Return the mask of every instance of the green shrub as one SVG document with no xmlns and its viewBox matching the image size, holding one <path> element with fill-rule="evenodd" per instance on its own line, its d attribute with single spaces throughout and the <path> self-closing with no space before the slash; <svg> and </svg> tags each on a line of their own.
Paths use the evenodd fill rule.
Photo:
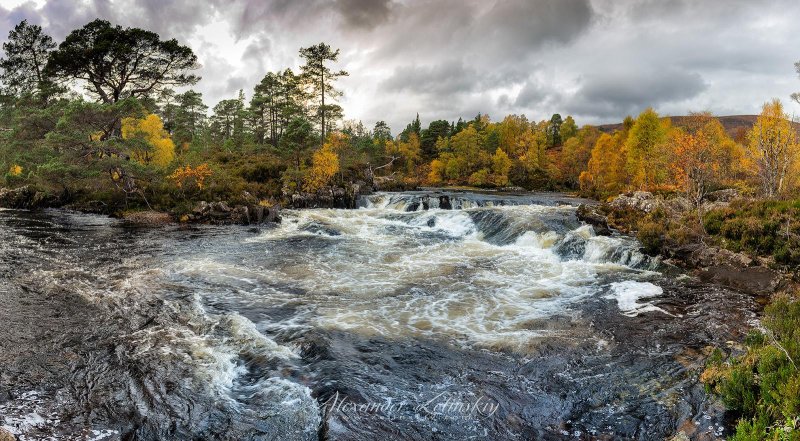
<svg viewBox="0 0 800 441">
<path fill-rule="evenodd" d="M 736 203 L 727 208 L 709 211 L 703 217 L 703 225 L 708 234 L 716 238 L 720 245 L 737 252 L 741 251 L 757 256 L 773 256 L 776 262 L 792 267 L 800 266 L 800 200 L 781 201 L 775 200 L 756 200 Z"/>
<path fill-rule="evenodd" d="M 664 237 L 665 233 L 664 224 L 652 221 L 648 221 L 641 224 L 637 233 L 637 238 L 642 244 L 646 253 L 651 255 L 655 255 L 659 253 L 664 243 Z"/>
<path fill-rule="evenodd" d="M 766 332 L 753 332 L 746 340 L 746 353 L 725 360 L 717 350 L 709 359 L 707 367 L 701 378 L 709 390 L 719 395 L 727 407 L 741 416 L 733 440 L 800 440 L 800 373 L 796 364 L 800 359 L 800 301 L 786 297 L 780 297 L 767 307 L 762 322 Z"/>
</svg>

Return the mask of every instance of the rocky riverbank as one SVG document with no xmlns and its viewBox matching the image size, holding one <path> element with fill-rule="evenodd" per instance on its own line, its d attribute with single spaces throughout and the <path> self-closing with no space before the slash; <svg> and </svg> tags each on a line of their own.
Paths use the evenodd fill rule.
<svg viewBox="0 0 800 441">
<path fill-rule="evenodd" d="M 187 214 L 176 211 L 163 211 L 150 209 L 117 211 L 111 209 L 99 200 L 77 201 L 65 194 L 56 196 L 39 191 L 29 185 L 13 189 L 0 188 L 0 208 L 15 209 L 32 209 L 60 208 L 87 213 L 108 215 L 124 219 L 130 223 L 146 226 L 158 226 L 175 222 L 184 222 L 210 224 L 227 224 L 250 225 L 280 222 L 280 204 L 267 205 L 245 192 L 240 199 L 244 201 L 234 204 L 223 201 L 208 202 L 199 200 Z"/>
<path fill-rule="evenodd" d="M 87 213 L 108 215 L 125 219 L 133 224 L 156 226 L 174 222 L 210 224 L 256 225 L 267 223 L 278 223 L 281 219 L 280 211 L 282 206 L 296 209 L 317 208 L 353 209 L 358 207 L 358 201 L 361 196 L 372 194 L 373 187 L 363 182 L 357 182 L 342 186 L 326 186 L 314 193 L 285 191 L 281 201 L 266 203 L 245 191 L 236 201 L 219 200 L 215 201 L 200 200 L 194 203 L 189 210 L 184 209 L 147 209 L 116 210 L 101 201 L 90 198 L 83 198 L 79 200 L 66 192 L 57 196 L 40 191 L 30 185 L 12 189 L 0 188 L 0 208 L 17 209 L 29 209 L 62 208 Z"/>
<path fill-rule="evenodd" d="M 744 292 L 766 299 L 772 294 L 792 284 L 791 273 L 769 257 L 753 256 L 740 252 L 734 252 L 714 244 L 714 239 L 705 233 L 701 221 L 696 214 L 690 214 L 690 204 L 686 199 L 679 197 L 669 199 L 646 192 L 639 191 L 621 195 L 609 202 L 596 205 L 581 205 L 576 213 L 580 220 L 593 225 L 598 235 L 611 235 L 614 231 L 637 236 L 650 254 L 662 256 L 664 262 L 688 270 L 701 280 Z M 698 212 L 704 213 L 726 208 L 731 202 L 740 198 L 736 190 L 722 190 L 711 194 Z M 680 224 L 683 229 L 679 234 L 669 231 L 669 224 Z"/>
</svg>

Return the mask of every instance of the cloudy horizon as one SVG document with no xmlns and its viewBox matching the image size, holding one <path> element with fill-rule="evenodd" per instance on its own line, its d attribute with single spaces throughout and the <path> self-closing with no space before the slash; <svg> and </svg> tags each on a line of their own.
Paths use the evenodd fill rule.
<svg viewBox="0 0 800 441">
<path fill-rule="evenodd" d="M 378 120 L 386 120 L 396 135 L 418 112 L 424 124 L 435 119 L 456 120 L 486 113 L 496 120 L 508 114 L 524 114 L 535 121 L 548 118 L 553 113 L 572 114 L 580 125 L 619 122 L 625 115 L 636 115 L 650 105 L 663 115 L 678 115 L 706 109 L 720 115 L 758 113 L 762 102 L 780 97 L 790 113 L 800 114 L 800 107 L 788 99 L 800 86 L 793 64 L 800 59 L 800 35 L 792 27 L 800 18 L 800 3 L 786 0 L 764 1 L 758 5 L 742 0 L 692 2 L 685 0 L 556 0 L 483 2 L 476 0 L 343 0 L 209 1 L 200 6 L 193 0 L 84 0 L 0 0 L 0 39 L 4 42 L 9 30 L 23 18 L 40 25 L 59 42 L 71 31 L 98 17 L 123 25 L 148 29 L 192 47 L 200 60 L 202 80 L 195 86 L 209 107 L 244 90 L 247 97 L 266 72 L 300 65 L 299 48 L 323 41 L 342 51 L 337 67 L 351 73 L 340 81 L 346 118 L 361 120 L 370 127 Z"/>
</svg>

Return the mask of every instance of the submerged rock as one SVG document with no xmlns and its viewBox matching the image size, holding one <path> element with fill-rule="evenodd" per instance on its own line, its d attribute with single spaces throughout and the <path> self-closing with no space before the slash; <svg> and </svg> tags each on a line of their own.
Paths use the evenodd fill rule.
<svg viewBox="0 0 800 441">
<path fill-rule="evenodd" d="M 291 208 L 322 208 L 353 209 L 358 207 L 358 202 L 359 196 L 371 194 L 371 188 L 362 182 L 355 182 L 344 187 L 334 186 L 330 186 L 324 187 L 313 193 L 309 192 L 302 192 L 292 193 L 285 189 L 284 192 L 284 198 Z"/>
<path fill-rule="evenodd" d="M 0 441 L 14 441 L 17 439 L 16 438 L 12 433 L 1 427 L 0 428 Z"/>
</svg>

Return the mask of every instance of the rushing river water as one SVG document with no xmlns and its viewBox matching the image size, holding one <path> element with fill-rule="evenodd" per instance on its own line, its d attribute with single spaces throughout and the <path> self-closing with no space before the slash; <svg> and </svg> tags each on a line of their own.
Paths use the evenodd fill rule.
<svg viewBox="0 0 800 441">
<path fill-rule="evenodd" d="M 600 237 L 574 217 L 577 200 L 555 195 L 451 194 L 452 209 L 439 209 L 439 199 L 422 193 L 369 195 L 360 209 L 284 211 L 282 224 L 263 228 L 172 226 L 154 229 L 135 228 L 113 219 L 58 211 L 0 211 L 0 425 L 24 439 L 237 439 L 267 440 L 664 439 L 681 429 L 695 437 L 724 435 L 724 414 L 699 386 L 696 373 L 709 347 L 737 339 L 753 316 L 753 301 L 745 295 L 700 283 L 641 254 L 637 242 L 627 237 Z"/>
</svg>

